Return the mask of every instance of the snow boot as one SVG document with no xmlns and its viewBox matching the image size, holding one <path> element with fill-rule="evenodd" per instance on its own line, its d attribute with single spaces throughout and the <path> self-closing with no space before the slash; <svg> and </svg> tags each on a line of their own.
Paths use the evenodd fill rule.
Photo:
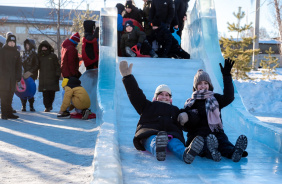
<svg viewBox="0 0 282 184">
<path fill-rule="evenodd" d="M 62 114 L 58 114 L 57 117 L 58 118 L 62 118 L 66 119 L 70 118 L 70 113 L 68 111 L 64 111 Z"/>
<path fill-rule="evenodd" d="M 153 58 L 158 58 L 158 56 L 153 49 L 149 52 L 149 55 Z"/>
<path fill-rule="evenodd" d="M 30 98 L 32 99 L 29 99 L 30 109 L 31 112 L 35 112 L 34 105 L 33 107 L 34 103 L 34 98 Z"/>
<path fill-rule="evenodd" d="M 190 164 L 191 164 L 197 155 L 202 151 L 204 144 L 204 138 L 200 136 L 196 136 L 192 141 L 189 146 L 185 149 L 183 156 L 183 159 L 185 163 Z"/>
<path fill-rule="evenodd" d="M 89 115 L 91 111 L 88 109 L 86 109 L 82 111 L 82 118 L 80 119 L 84 120 L 87 120 Z"/>
<path fill-rule="evenodd" d="M 166 157 L 166 149 L 168 142 L 168 137 L 166 132 L 165 131 L 161 131 L 157 134 L 156 139 L 156 157 L 158 161 L 164 161 Z"/>
<path fill-rule="evenodd" d="M 247 147 L 248 141 L 247 142 L 247 137 L 244 135 L 240 135 L 237 140 L 235 146 L 235 150 L 233 154 L 232 155 L 232 161 L 235 162 L 239 162 L 242 157 L 243 152 L 244 152 Z"/>
<path fill-rule="evenodd" d="M 136 54 L 132 51 L 130 47 L 125 47 L 126 55 L 126 56 L 131 57 L 136 57 Z"/>
<path fill-rule="evenodd" d="M 218 150 L 218 145 L 219 147 L 218 141 L 215 135 L 211 134 L 210 133 L 207 137 L 207 147 L 211 154 L 213 160 L 217 162 L 219 162 L 221 159 L 221 154 Z"/>
</svg>

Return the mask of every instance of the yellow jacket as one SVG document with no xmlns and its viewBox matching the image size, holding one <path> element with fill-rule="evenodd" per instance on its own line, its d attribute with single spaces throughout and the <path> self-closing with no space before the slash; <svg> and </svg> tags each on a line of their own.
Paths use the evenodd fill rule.
<svg viewBox="0 0 282 184">
<path fill-rule="evenodd" d="M 90 99 L 88 94 L 84 88 L 80 86 L 72 88 L 68 87 L 70 86 L 65 86 L 65 92 L 63 101 L 61 107 L 60 111 L 66 111 L 69 106 L 70 108 L 69 110 L 71 111 L 74 107 L 78 109 L 87 109 L 89 108 L 91 104 Z"/>
</svg>

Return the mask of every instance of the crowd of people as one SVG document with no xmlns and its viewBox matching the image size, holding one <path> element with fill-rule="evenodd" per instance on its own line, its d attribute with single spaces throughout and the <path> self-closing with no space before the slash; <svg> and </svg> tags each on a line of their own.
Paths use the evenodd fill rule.
<svg viewBox="0 0 282 184">
<path fill-rule="evenodd" d="M 143 55 L 148 55 L 153 58 L 167 58 L 190 59 L 190 55 L 182 49 L 179 43 L 186 18 L 186 12 L 188 8 L 188 0 L 144 0 L 144 5 L 142 10 L 137 8 L 133 0 L 127 0 L 125 5 L 118 3 L 116 6 L 118 10 L 118 43 L 120 52 L 119 55 L 125 57 L 134 57 L 138 56 L 133 47 L 136 46 L 138 51 Z M 178 38 L 175 38 L 172 33 L 176 32 Z"/>
</svg>

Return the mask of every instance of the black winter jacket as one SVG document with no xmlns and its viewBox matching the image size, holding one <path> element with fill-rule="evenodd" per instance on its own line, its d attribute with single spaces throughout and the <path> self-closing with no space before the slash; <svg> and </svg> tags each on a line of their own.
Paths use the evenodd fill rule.
<svg viewBox="0 0 282 184">
<path fill-rule="evenodd" d="M 185 139 L 184 141 L 183 133 L 181 127 L 177 121 L 177 117 L 179 113 L 179 109 L 176 106 L 156 101 L 152 102 L 146 99 L 146 97 L 143 92 L 139 87 L 138 84 L 133 75 L 129 75 L 122 78 L 123 82 L 128 95 L 129 99 L 131 103 L 134 107 L 137 112 L 140 116 L 135 135 L 133 139 L 133 142 L 136 149 L 139 150 L 146 151 L 142 143 L 142 140 L 147 138 L 153 135 L 157 135 L 159 131 L 167 131 L 168 135 L 172 135 L 174 138 L 178 138 L 184 145 Z"/>
<path fill-rule="evenodd" d="M 9 91 L 14 92 L 15 90 L 16 82 L 21 80 L 22 70 L 22 66 L 21 59 L 19 51 L 17 51 L 17 47 L 11 47 L 6 44 L 5 44 L 2 49 L 0 47 L 0 91 Z"/>
<path fill-rule="evenodd" d="M 58 91 L 60 90 L 59 85 L 59 80 L 61 72 L 59 63 L 56 54 L 54 54 L 54 50 L 52 46 L 45 40 L 40 43 L 40 44 L 38 48 L 39 71 L 39 92 L 50 91 Z M 42 46 L 46 46 L 48 49 L 46 53 L 42 51 Z"/>
<path fill-rule="evenodd" d="M 32 73 L 31 77 L 35 80 L 37 79 L 38 75 L 38 71 L 39 63 L 36 52 L 35 51 L 36 48 L 35 41 L 30 39 L 26 39 L 24 42 L 24 46 L 25 50 L 23 54 L 24 56 L 25 52 L 29 52 L 30 53 L 29 57 L 25 59 L 23 56 L 22 58 L 24 73 L 28 71 Z M 27 42 L 30 46 L 29 51 L 26 50 L 26 44 Z"/>
<path fill-rule="evenodd" d="M 174 0 L 175 8 L 175 14 L 171 24 L 171 27 L 177 25 L 178 25 L 179 29 L 182 30 L 183 28 L 184 23 L 183 19 L 186 14 L 188 8 L 188 4 L 189 0 Z"/>
<path fill-rule="evenodd" d="M 173 0 L 152 0 L 152 2 L 151 6 L 149 19 L 151 23 L 154 19 L 160 19 L 162 23 L 164 23 L 168 25 L 170 25 L 174 17 L 175 11 L 174 3 Z"/>
<path fill-rule="evenodd" d="M 128 13 L 124 10 L 122 13 L 123 18 L 130 18 L 135 20 L 141 24 L 142 26 L 142 18 L 141 14 L 142 14 L 138 8 L 134 7 L 132 7 L 132 11 L 129 13 Z"/>
<path fill-rule="evenodd" d="M 209 134 L 212 133 L 210 129 L 208 124 L 206 111 L 205 106 L 205 100 L 196 100 L 194 104 L 190 108 L 188 107 L 179 111 L 188 113 L 188 118 L 189 118 L 188 122 L 184 125 L 183 130 L 187 132 L 187 140 L 186 145 L 189 145 L 194 138 L 198 135 L 205 137 Z M 231 75 L 227 76 L 223 76 L 224 87 L 223 94 L 223 95 L 216 93 L 214 95 L 218 102 L 220 111 L 221 113 L 221 109 L 225 107 L 231 103 L 234 99 L 234 89 Z M 194 112 L 196 108 L 197 112 Z M 221 130 L 219 131 L 223 132 L 225 131 Z"/>
</svg>

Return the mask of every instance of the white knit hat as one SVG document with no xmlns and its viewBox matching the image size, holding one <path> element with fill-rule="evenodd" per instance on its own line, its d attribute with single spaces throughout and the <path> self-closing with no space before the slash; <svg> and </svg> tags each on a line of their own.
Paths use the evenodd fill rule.
<svg viewBox="0 0 282 184">
<path fill-rule="evenodd" d="M 171 90 L 167 85 L 163 84 L 162 84 L 158 86 L 155 91 L 154 98 L 156 98 L 158 94 L 164 91 L 170 94 L 171 95 L 172 95 Z"/>
</svg>

